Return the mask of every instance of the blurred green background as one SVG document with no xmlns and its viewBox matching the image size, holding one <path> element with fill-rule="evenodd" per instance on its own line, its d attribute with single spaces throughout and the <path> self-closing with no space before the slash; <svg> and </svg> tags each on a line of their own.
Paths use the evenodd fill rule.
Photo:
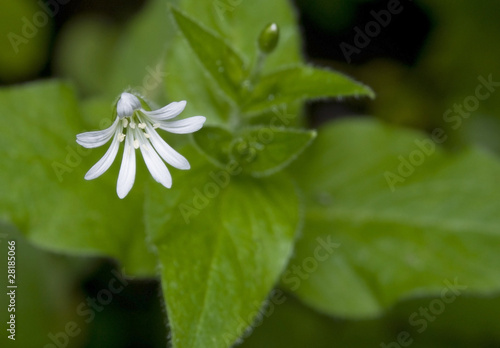
<svg viewBox="0 0 500 348">
<path fill-rule="evenodd" d="M 462 120 L 464 126 L 455 131 L 443 117 L 444 113 L 474 94 L 480 76 L 493 75 L 493 81 L 500 81 L 500 20 L 500 1 L 446 0 L 399 1 L 403 10 L 391 17 L 390 22 L 359 51 L 351 54 L 348 62 L 341 47 L 342 42 L 353 46 L 358 27 L 362 30 L 374 19 L 373 11 L 386 10 L 390 1 L 348 0 L 295 0 L 295 4 L 304 39 L 304 55 L 315 65 L 333 67 L 371 86 L 378 93 L 375 100 L 320 101 L 308 104 L 307 110 L 311 126 L 317 126 L 330 119 L 358 115 L 372 115 L 387 122 L 431 132 L 436 127 L 446 127 L 452 139 L 443 145 L 452 150 L 474 143 L 494 153 L 500 153 L 500 99 L 493 97 L 481 102 L 480 107 Z M 47 253 L 30 246 L 17 231 L 1 226 L 0 247 L 2 255 L 6 254 L 7 239 L 16 239 L 18 243 L 18 265 L 19 283 L 24 285 L 18 294 L 18 336 L 29 336 L 29 342 L 21 347 L 44 347 L 52 343 L 47 334 L 60 332 L 68 321 L 76 321 L 83 333 L 67 341 L 67 347 L 167 347 L 168 336 L 159 286 L 156 280 L 133 280 L 101 311 L 96 310 L 94 319 L 88 324 L 78 312 L 78 307 L 107 287 L 116 266 L 111 260 L 74 258 Z M 328 317 L 315 312 L 286 294 L 284 303 L 268 309 L 269 316 L 242 343 L 241 347 L 385 347 L 500 347 L 500 298 L 475 298 L 464 296 L 447 305 L 443 312 L 427 320 L 427 328 L 420 333 L 409 321 L 411 316 L 432 303 L 433 297 L 403 301 L 379 318 L 356 321 Z M 70 61 L 59 58 L 58 51 L 70 31 L 87 30 L 96 32 L 93 39 L 111 43 L 125 22 L 145 5 L 146 1 L 100 1 L 96 0 L 46 1 L 52 13 L 43 12 L 42 2 L 31 0 L 2 1 L 0 55 L 0 83 L 8 85 L 57 76 L 69 78 L 68 67 L 86 58 L 76 50 Z M 96 86 L 85 85 L 85 76 L 101 73 L 98 60 L 94 70 L 80 72 L 79 81 L 82 94 Z M 76 46 L 85 51 L 95 50 L 103 44 L 83 37 Z M 403 332 L 408 332 L 403 342 L 396 343 Z M 3 309 L 6 300 L 3 296 L 0 303 Z M 107 52 L 99 52 L 105 60 Z M 2 309 L 2 321 L 7 316 Z M 99 19 L 90 23 L 87 18 Z"/>
</svg>

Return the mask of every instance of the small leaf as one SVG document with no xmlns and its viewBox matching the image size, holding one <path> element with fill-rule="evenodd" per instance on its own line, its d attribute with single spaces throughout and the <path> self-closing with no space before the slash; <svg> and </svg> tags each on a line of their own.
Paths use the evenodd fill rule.
<svg viewBox="0 0 500 348">
<path fill-rule="evenodd" d="M 201 26 L 192 19 L 172 6 L 171 11 L 176 22 L 179 28 L 182 32 L 201 63 L 227 96 L 234 100 L 238 100 L 238 93 L 242 81 L 246 75 L 243 59 L 237 54 L 230 44 Z"/>
<path fill-rule="evenodd" d="M 233 160 L 240 164 L 245 171 L 256 177 L 268 176 L 278 171 L 286 166 L 299 156 L 302 152 L 312 141 L 316 136 L 316 132 L 307 130 L 267 127 L 255 127 L 245 130 L 238 135 L 233 142 L 230 154 Z"/>
<path fill-rule="evenodd" d="M 234 107 L 230 105 L 227 97 L 223 96 L 224 92 L 214 83 L 213 79 L 204 72 L 205 68 L 198 62 L 196 57 L 184 38 L 179 35 L 174 38 L 172 45 L 173 49 L 168 51 L 168 56 L 165 63 L 165 69 L 168 75 L 168 83 L 165 84 L 165 91 L 169 100 L 184 100 L 188 101 L 184 113 L 188 115 L 204 115 L 207 119 L 206 125 L 224 125 L 229 117 L 231 111 Z M 179 69 L 179 66 L 185 66 L 190 68 Z"/>
<path fill-rule="evenodd" d="M 298 200 L 294 186 L 286 175 L 281 174 L 258 181 L 248 176 L 240 176 L 241 168 L 220 170 L 209 163 L 193 149 L 182 150 L 191 160 L 192 170 L 185 172 L 173 172 L 174 184 L 168 193 L 152 187 L 149 191 L 146 208 L 146 224 L 152 242 L 156 245 L 161 265 L 161 275 L 174 348 L 224 348 L 232 346 L 252 323 L 287 263 L 292 251 L 299 218 Z"/>
<path fill-rule="evenodd" d="M 260 112 L 277 105 L 290 103 L 297 100 L 325 98 L 337 98 L 349 96 L 365 96 L 374 97 L 374 93 L 370 88 L 359 83 L 339 73 L 334 71 L 307 66 L 296 66 L 283 69 L 262 77 L 260 81 L 252 92 L 248 101 L 244 106 L 244 110 L 248 112 Z"/>
<path fill-rule="evenodd" d="M 301 158 L 308 161 L 297 161 L 291 170 L 302 187 L 306 201 L 306 222 L 302 238 L 297 241 L 295 256 L 283 278 L 283 284 L 305 302 L 318 310 L 329 314 L 358 318 L 376 315 L 399 300 L 413 296 L 438 295 L 447 288 L 453 287 L 453 292 L 489 294 L 499 290 L 500 246 L 500 189 L 497 184 L 500 173 L 500 164 L 493 156 L 476 149 L 454 154 L 445 153 L 430 137 L 421 133 L 384 125 L 371 120 L 352 120 L 333 123 L 321 130 L 316 141 Z M 312 256 L 315 260 L 315 270 L 304 275 L 292 267 L 311 268 L 311 262 L 304 262 Z M 340 244 L 337 248 L 322 251 L 318 249 L 331 243 Z M 438 131 L 435 135 L 436 142 L 446 138 Z"/>
<path fill-rule="evenodd" d="M 223 128 L 214 126 L 205 126 L 200 130 L 193 134 L 193 139 L 198 150 L 202 153 L 216 166 L 223 168 L 229 163 L 230 159 L 229 153 L 231 144 L 233 137 L 229 131 Z"/>
</svg>

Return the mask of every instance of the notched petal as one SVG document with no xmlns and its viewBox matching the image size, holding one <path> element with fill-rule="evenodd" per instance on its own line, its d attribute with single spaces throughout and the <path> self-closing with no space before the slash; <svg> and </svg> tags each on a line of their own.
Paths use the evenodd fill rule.
<svg viewBox="0 0 500 348">
<path fill-rule="evenodd" d="M 112 125 L 108 128 L 104 130 L 87 132 L 85 133 L 78 134 L 76 142 L 80 145 L 87 148 L 95 148 L 103 145 L 109 141 L 113 135 L 116 130 L 117 125 L 119 120 L 118 116 Z"/>
<path fill-rule="evenodd" d="M 166 166 L 153 148 L 148 142 L 144 141 L 140 146 L 141 152 L 147 167 L 154 179 L 161 184 L 167 188 L 170 188 L 172 185 L 172 178 Z"/>
<path fill-rule="evenodd" d="M 166 162 L 174 167 L 179 169 L 184 170 L 190 169 L 190 165 L 186 158 L 177 152 L 160 137 L 151 125 L 147 125 L 147 130 L 150 137 L 149 139 L 155 149 L 162 158 Z"/>
<path fill-rule="evenodd" d="M 130 130 L 126 138 L 122 161 L 118 178 L 117 185 L 117 192 L 118 196 L 122 199 L 129 193 L 133 186 L 135 181 L 136 169 L 136 163 L 135 150 L 133 146 L 133 137 Z"/>
<path fill-rule="evenodd" d="M 147 116 L 154 121 L 158 121 L 170 119 L 175 117 L 179 115 L 184 109 L 186 105 L 186 101 L 181 101 L 177 102 L 173 102 L 160 109 L 151 111 L 147 111 L 143 110 L 142 112 Z"/>
<path fill-rule="evenodd" d="M 196 116 L 176 121 L 164 121 L 159 123 L 160 128 L 171 133 L 180 134 L 186 134 L 195 132 L 202 128 L 203 125 L 206 120 L 205 116 Z"/>
</svg>

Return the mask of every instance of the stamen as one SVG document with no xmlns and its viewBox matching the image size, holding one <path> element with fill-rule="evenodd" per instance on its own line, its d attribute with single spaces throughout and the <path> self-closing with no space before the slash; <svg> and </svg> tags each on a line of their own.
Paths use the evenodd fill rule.
<svg viewBox="0 0 500 348">
<path fill-rule="evenodd" d="M 129 122 L 128 119 L 124 118 L 122 119 L 123 127 L 126 128 Z"/>
<path fill-rule="evenodd" d="M 138 149 L 140 144 L 138 140 L 136 140 L 138 139 L 134 140 L 133 145 L 135 149 Z"/>
<path fill-rule="evenodd" d="M 160 124 L 159 123 L 155 123 L 154 125 L 153 123 L 153 128 L 156 129 L 160 127 Z"/>
<path fill-rule="evenodd" d="M 119 142 L 123 142 L 123 140 L 124 140 L 126 135 L 122 133 L 123 134 L 121 134 L 118 136 Z"/>
<path fill-rule="evenodd" d="M 145 136 L 148 140 L 150 137 L 151 136 L 147 133 L 144 133 Z"/>
<path fill-rule="evenodd" d="M 133 129 L 135 129 L 136 126 L 135 122 L 131 121 L 130 123 L 130 127 Z"/>
<path fill-rule="evenodd" d="M 140 129 L 145 129 L 146 128 L 146 124 L 144 123 L 139 123 L 138 126 Z"/>
</svg>

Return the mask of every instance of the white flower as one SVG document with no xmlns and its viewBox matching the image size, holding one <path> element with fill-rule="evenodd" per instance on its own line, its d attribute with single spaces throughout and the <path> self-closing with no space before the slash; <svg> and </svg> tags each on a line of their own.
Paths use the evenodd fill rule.
<svg viewBox="0 0 500 348">
<path fill-rule="evenodd" d="M 89 180 L 99 177 L 111 166 L 117 154 L 121 142 L 125 142 L 122 162 L 117 183 L 117 193 L 120 198 L 124 198 L 129 192 L 134 184 L 136 170 L 135 151 L 139 147 L 147 167 L 155 180 L 170 189 L 172 183 L 172 179 L 164 161 L 174 167 L 183 170 L 191 169 L 188 161 L 165 142 L 155 130 L 159 128 L 171 133 L 184 134 L 195 132 L 202 127 L 206 119 L 202 116 L 197 116 L 175 121 L 167 121 L 177 116 L 184 110 L 186 103 L 185 101 L 171 103 L 161 109 L 150 111 L 143 110 L 140 99 L 134 94 L 123 92 L 116 105 L 117 117 L 112 125 L 105 130 L 88 132 L 77 135 L 77 143 L 86 148 L 95 148 L 103 145 L 113 138 L 110 146 L 105 155 L 85 174 L 85 179 Z"/>
</svg>

